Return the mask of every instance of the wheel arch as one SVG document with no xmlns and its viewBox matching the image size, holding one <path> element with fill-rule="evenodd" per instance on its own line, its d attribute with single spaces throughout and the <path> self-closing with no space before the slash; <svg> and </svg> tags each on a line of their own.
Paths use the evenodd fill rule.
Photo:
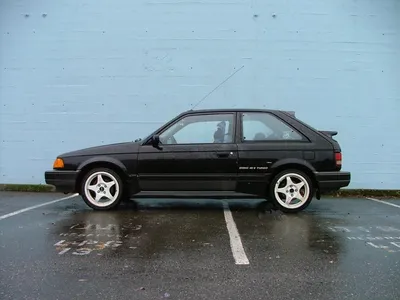
<svg viewBox="0 0 400 300">
<path fill-rule="evenodd" d="M 126 167 L 119 161 L 113 158 L 109 157 L 95 157 L 97 158 L 92 158 L 84 162 L 79 165 L 78 170 L 80 171 L 75 184 L 75 192 L 79 192 L 82 180 L 87 173 L 91 170 L 95 168 L 108 168 L 116 172 L 120 176 L 121 180 L 125 183 L 127 182 L 129 178 Z"/>
<path fill-rule="evenodd" d="M 276 176 L 276 175 L 285 170 L 294 169 L 294 170 L 298 170 L 305 173 L 310 179 L 312 182 L 314 189 L 314 191 L 318 190 L 318 183 L 315 176 L 314 171 L 315 173 L 315 168 L 309 163 L 306 161 L 298 159 L 287 159 L 289 160 L 284 160 L 276 162 L 271 168 L 271 174 L 268 181 L 267 189 L 267 193 L 269 193 L 270 185 L 272 181 Z"/>
</svg>

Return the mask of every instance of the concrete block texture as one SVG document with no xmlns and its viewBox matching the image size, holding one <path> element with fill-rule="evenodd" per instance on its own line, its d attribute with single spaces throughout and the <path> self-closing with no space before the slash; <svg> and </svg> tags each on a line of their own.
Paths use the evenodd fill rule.
<svg viewBox="0 0 400 300">
<path fill-rule="evenodd" d="M 145 135 L 182 111 L 190 108 L 237 69 L 244 67 L 202 102 L 197 108 L 234 107 L 268 108 L 291 110 L 300 118 L 321 130 L 337 130 L 343 153 L 344 169 L 353 172 L 350 188 L 397 189 L 400 172 L 400 17 L 400 0 L 325 0 L 140 0 L 132 1 L 42 0 L 0 1 L 0 183 L 44 183 L 44 170 L 51 169 L 56 154 L 94 145 L 133 140 Z"/>
</svg>

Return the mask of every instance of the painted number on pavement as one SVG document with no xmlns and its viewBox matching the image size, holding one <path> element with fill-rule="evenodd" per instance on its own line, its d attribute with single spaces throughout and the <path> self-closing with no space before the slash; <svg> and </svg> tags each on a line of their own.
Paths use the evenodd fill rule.
<svg viewBox="0 0 400 300">
<path fill-rule="evenodd" d="M 400 252 L 400 229 L 392 226 L 367 226 L 369 227 L 361 226 L 352 227 L 348 226 L 331 226 L 327 228 L 334 232 L 342 232 L 349 236 L 345 237 L 349 240 L 354 241 L 363 241 L 368 246 L 374 249 L 384 250 L 390 253 Z"/>
</svg>

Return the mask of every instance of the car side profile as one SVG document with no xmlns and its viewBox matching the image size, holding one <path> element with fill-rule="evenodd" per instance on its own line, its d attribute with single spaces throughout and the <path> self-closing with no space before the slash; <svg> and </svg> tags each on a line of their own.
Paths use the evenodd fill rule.
<svg viewBox="0 0 400 300">
<path fill-rule="evenodd" d="M 296 118 L 293 113 L 277 110 L 251 109 L 210 109 L 208 110 L 192 110 L 181 113 L 145 138 L 130 142 L 105 145 L 83 149 L 59 155 L 54 162 L 53 170 L 45 172 L 45 183 L 55 186 L 57 191 L 68 193 L 79 193 L 87 205 L 94 209 L 105 210 L 115 208 L 124 200 L 128 200 L 133 196 L 145 193 L 168 197 L 179 194 L 215 197 L 212 195 L 249 195 L 263 198 L 272 202 L 276 208 L 284 212 L 297 212 L 306 208 L 315 196 L 318 200 L 323 193 L 337 190 L 350 184 L 351 173 L 342 171 L 342 153 L 339 143 L 333 138 L 338 132 L 317 130 Z"/>
</svg>

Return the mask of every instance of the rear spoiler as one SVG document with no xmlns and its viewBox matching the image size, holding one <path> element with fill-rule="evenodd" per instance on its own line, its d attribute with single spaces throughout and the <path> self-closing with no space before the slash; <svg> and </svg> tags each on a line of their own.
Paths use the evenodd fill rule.
<svg viewBox="0 0 400 300">
<path fill-rule="evenodd" d="M 319 132 L 324 134 L 332 138 L 332 137 L 337 135 L 339 133 L 336 131 L 319 131 Z"/>
</svg>

